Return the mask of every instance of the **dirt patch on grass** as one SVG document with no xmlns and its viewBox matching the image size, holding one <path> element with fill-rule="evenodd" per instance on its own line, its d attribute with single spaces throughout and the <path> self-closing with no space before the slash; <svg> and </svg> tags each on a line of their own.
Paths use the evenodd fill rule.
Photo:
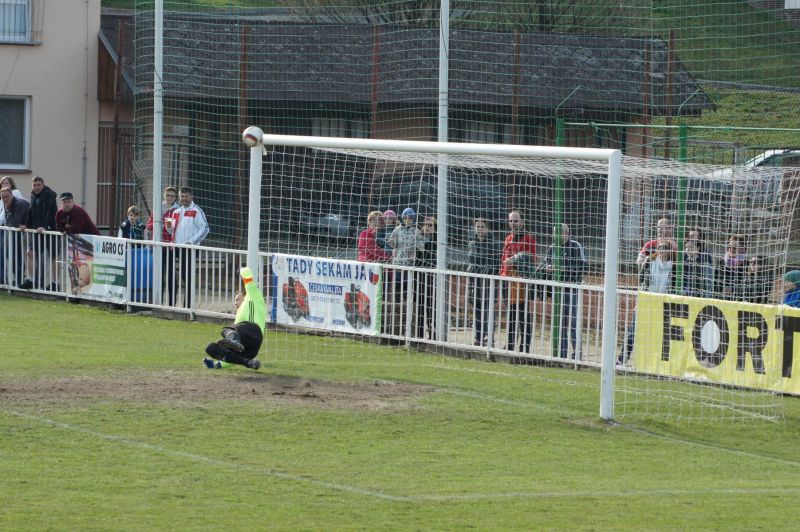
<svg viewBox="0 0 800 532">
<path fill-rule="evenodd" d="M 434 391 L 434 387 L 378 380 L 354 383 L 340 383 L 261 373 L 230 370 L 211 370 L 201 373 L 165 372 L 140 372 L 105 376 L 44 378 L 8 381 L 0 380 L 0 405 L 67 404 L 78 407 L 82 404 L 107 401 L 120 402 L 157 402 L 194 403 L 212 400 L 236 400 L 260 402 L 269 404 L 300 405 L 335 409 L 400 410 L 412 408 L 417 399 Z"/>
</svg>

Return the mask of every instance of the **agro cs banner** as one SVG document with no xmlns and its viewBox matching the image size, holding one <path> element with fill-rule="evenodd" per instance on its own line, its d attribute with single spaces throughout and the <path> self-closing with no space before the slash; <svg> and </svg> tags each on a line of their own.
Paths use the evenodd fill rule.
<svg viewBox="0 0 800 532">
<path fill-rule="evenodd" d="M 636 316 L 633 366 L 635 370 L 660 375 L 667 375 L 701 381 L 733 385 L 796 394 L 800 394 L 800 310 L 785 306 L 765 305 L 647 293 L 641 292 L 639 296 Z"/>
<path fill-rule="evenodd" d="M 69 293 L 73 295 L 83 295 L 104 301 L 115 303 L 122 303 L 126 301 L 126 245 L 124 240 L 114 238 L 89 235 L 67 235 L 67 261 L 69 276 Z"/>
<path fill-rule="evenodd" d="M 271 320 L 275 323 L 370 335 L 375 335 L 380 331 L 381 283 L 381 266 L 354 261 L 336 260 L 302 256 L 277 254 L 273 256 L 272 263 L 273 298 L 271 307 Z"/>
</svg>

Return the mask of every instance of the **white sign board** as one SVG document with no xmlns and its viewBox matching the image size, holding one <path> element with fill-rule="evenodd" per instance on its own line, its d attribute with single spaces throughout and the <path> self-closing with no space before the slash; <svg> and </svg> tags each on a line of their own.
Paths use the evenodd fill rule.
<svg viewBox="0 0 800 532">
<path fill-rule="evenodd" d="M 379 317 L 382 272 L 379 265 L 354 261 L 336 260 L 294 255 L 275 254 L 272 260 L 273 297 L 271 307 L 271 322 L 276 323 L 375 336 L 380 330 Z"/>
</svg>

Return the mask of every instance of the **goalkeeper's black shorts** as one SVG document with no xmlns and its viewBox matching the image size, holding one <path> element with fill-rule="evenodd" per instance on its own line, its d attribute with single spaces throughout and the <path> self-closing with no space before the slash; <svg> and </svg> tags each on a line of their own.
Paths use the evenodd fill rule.
<svg viewBox="0 0 800 532">
<path fill-rule="evenodd" d="M 233 324 L 233 326 L 223 328 L 222 335 L 225 336 L 225 329 L 235 329 L 240 337 L 242 345 L 245 346 L 240 356 L 252 359 L 258 355 L 263 339 L 263 335 L 260 327 L 252 322 L 245 321 Z"/>
</svg>

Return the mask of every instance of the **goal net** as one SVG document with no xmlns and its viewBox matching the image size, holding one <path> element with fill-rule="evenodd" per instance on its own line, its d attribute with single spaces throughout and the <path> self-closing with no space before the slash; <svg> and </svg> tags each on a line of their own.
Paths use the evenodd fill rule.
<svg viewBox="0 0 800 532">
<path fill-rule="evenodd" d="M 781 305 L 788 242 L 799 174 L 795 168 L 735 168 L 623 157 L 618 181 L 609 180 L 610 150 L 267 136 L 263 170 L 260 252 L 268 252 L 266 268 L 272 280 L 272 322 L 283 330 L 316 335 L 306 348 L 269 347 L 267 356 L 319 360 L 344 353 L 331 337 L 376 338 L 437 353 L 518 364 L 605 368 L 604 389 L 614 417 L 651 416 L 696 419 L 781 418 L 781 393 L 798 391 L 789 388 L 786 345 L 795 312 Z M 362 350 L 347 348 L 357 360 Z"/>
</svg>

